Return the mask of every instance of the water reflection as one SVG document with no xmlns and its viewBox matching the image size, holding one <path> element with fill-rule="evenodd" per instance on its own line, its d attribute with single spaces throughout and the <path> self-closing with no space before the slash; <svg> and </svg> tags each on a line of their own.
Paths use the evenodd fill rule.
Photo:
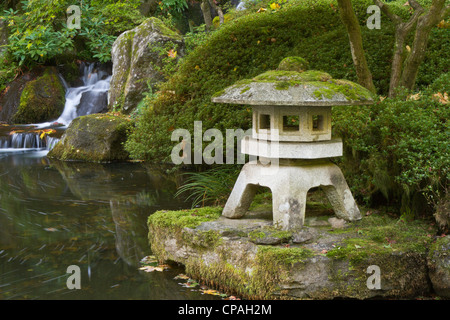
<svg viewBox="0 0 450 320">
<path fill-rule="evenodd" d="M 138 270 L 139 260 L 150 253 L 147 238 L 146 220 L 151 213 L 162 208 L 173 209 L 185 207 L 184 203 L 175 201 L 173 195 L 176 188 L 176 180 L 159 173 L 155 174 L 140 164 L 94 164 L 52 161 L 44 157 L 45 153 L 0 153 L 0 299 L 207 299 L 211 298 L 179 286 L 173 277 L 181 271 L 175 269 L 165 272 L 146 273 Z M 66 289 L 67 267 L 73 264 L 81 268 L 81 290 Z"/>
</svg>

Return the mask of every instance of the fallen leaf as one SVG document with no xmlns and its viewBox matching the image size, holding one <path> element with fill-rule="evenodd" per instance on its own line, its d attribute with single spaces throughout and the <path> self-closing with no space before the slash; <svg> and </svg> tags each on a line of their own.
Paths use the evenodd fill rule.
<svg viewBox="0 0 450 320">
<path fill-rule="evenodd" d="M 176 51 L 172 49 L 171 49 L 168 51 L 168 55 L 169 57 L 174 59 L 174 57 L 175 59 L 177 55 L 177 51 Z"/>
<path fill-rule="evenodd" d="M 216 290 L 210 289 L 206 289 L 208 290 L 200 290 L 203 294 L 216 295 L 221 295 L 221 293 Z"/>
<path fill-rule="evenodd" d="M 167 265 L 160 265 L 156 266 L 145 266 L 138 269 L 147 272 L 151 272 L 156 271 L 161 272 L 168 269 L 170 267 Z"/>
<path fill-rule="evenodd" d="M 149 256 L 145 256 L 145 257 L 141 259 L 140 263 L 143 265 L 157 264 L 159 262 L 157 258 L 155 256 L 151 255 Z"/>
<path fill-rule="evenodd" d="M 439 92 L 435 94 L 434 93 L 433 97 L 437 98 L 438 101 L 443 104 L 448 104 L 449 102 L 449 98 L 447 93 L 446 92 L 443 94 Z"/>
</svg>

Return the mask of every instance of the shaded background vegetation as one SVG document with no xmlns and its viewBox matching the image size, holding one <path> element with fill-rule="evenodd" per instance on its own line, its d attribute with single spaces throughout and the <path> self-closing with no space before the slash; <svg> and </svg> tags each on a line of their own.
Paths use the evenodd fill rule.
<svg viewBox="0 0 450 320">
<path fill-rule="evenodd" d="M 193 122 L 201 119 L 204 129 L 250 128 L 251 124 L 251 109 L 247 107 L 211 103 L 211 96 L 240 79 L 249 78 L 276 67 L 285 56 L 300 56 L 308 60 L 311 68 L 328 72 L 335 78 L 343 78 L 356 81 L 347 34 L 339 16 L 336 0 L 308 0 L 298 1 L 264 0 L 253 4 L 248 2 L 246 11 L 227 10 L 226 22 L 219 26 L 217 19 L 213 31 L 206 33 L 200 22 L 198 4 L 187 3 L 188 10 L 178 10 L 177 6 L 157 5 L 142 13 L 140 1 L 84 0 L 82 30 L 75 32 L 66 29 L 64 10 L 70 4 L 65 0 L 29 0 L 18 3 L 12 0 L 2 5 L 9 11 L 3 15 L 11 23 L 8 52 L 0 58 L 0 90 L 19 70 L 39 64 L 71 64 L 75 59 L 109 61 L 112 42 L 118 34 L 139 24 L 149 15 L 156 15 L 170 27 L 182 30 L 188 51 L 168 81 L 161 86 L 159 91 L 146 94 L 139 105 L 136 120 L 136 128 L 125 145 L 132 157 L 154 163 L 170 162 L 170 153 L 176 142 L 170 141 L 173 129 L 183 128 L 193 132 Z M 449 91 L 450 40 L 448 20 L 432 30 L 425 59 L 420 68 L 415 92 L 406 92 L 395 99 L 383 99 L 372 106 L 333 108 L 333 131 L 344 139 L 345 155 L 339 162 L 358 202 L 373 206 L 381 204 L 393 205 L 405 218 L 442 213 L 443 221 L 449 221 L 448 212 L 449 149 L 449 105 L 444 94 Z M 360 22 L 366 56 L 378 94 L 382 97 L 387 96 L 394 40 L 394 27 L 390 20 L 382 14 L 381 30 L 369 30 L 365 25 L 368 15 L 365 9 L 374 2 L 370 0 L 353 1 L 354 9 Z M 406 20 L 413 12 L 401 1 L 391 1 L 392 10 Z M 43 10 L 48 2 L 52 3 L 52 10 Z M 422 0 L 420 4 L 429 5 L 431 0 Z"/>
</svg>

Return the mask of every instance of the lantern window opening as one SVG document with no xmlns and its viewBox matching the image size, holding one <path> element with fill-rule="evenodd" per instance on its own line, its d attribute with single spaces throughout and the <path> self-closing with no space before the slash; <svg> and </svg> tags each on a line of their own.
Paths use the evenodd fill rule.
<svg viewBox="0 0 450 320">
<path fill-rule="evenodd" d="M 300 116 L 296 115 L 283 115 L 282 120 L 282 127 L 284 132 L 291 132 L 300 131 Z"/>
<path fill-rule="evenodd" d="M 260 114 L 259 121 L 259 129 L 268 130 L 272 129 L 271 128 L 271 122 L 270 115 L 268 114 Z"/>
<path fill-rule="evenodd" d="M 312 115 L 312 131 L 324 131 L 325 127 L 324 122 L 324 116 L 320 114 L 316 114 Z"/>
</svg>

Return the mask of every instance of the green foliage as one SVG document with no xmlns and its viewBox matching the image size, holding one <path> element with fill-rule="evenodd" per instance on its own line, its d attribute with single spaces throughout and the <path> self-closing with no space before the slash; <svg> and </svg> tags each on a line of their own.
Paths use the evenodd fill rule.
<svg viewBox="0 0 450 320">
<path fill-rule="evenodd" d="M 11 82 L 14 78 L 18 71 L 18 66 L 13 62 L 11 58 L 6 55 L 0 55 L 0 92 L 1 94 L 6 87 L 7 83 Z"/>
<path fill-rule="evenodd" d="M 193 208 L 199 205 L 204 206 L 208 204 L 220 205 L 224 205 L 232 189 L 236 179 L 240 171 L 240 168 L 235 166 L 220 166 L 204 172 L 197 172 L 185 173 L 186 179 L 183 185 L 177 191 L 176 196 L 178 197 L 184 194 L 188 194 L 186 200 L 191 200 Z"/>
<path fill-rule="evenodd" d="M 109 61 L 112 44 L 118 34 L 135 26 L 142 22 L 143 18 L 138 9 L 140 2 L 136 0 L 130 1 L 110 1 L 105 5 L 104 1 L 92 0 L 83 1 L 81 7 L 81 30 L 66 28 L 66 10 L 72 3 L 67 0 L 23 0 L 18 10 L 10 9 L 5 11 L 2 17 L 8 21 L 8 26 L 10 30 L 9 37 L 8 51 L 14 60 L 21 66 L 31 67 L 37 64 L 44 64 L 71 53 L 82 59 L 90 59 L 105 62 Z"/>
<path fill-rule="evenodd" d="M 103 29 L 107 34 L 117 36 L 125 31 L 133 28 L 142 23 L 146 18 L 139 12 L 139 7 L 141 4 L 141 0 L 129 0 L 109 1 L 91 0 L 91 6 L 96 10 L 96 15 L 104 18 L 104 24 Z M 110 3 L 105 5 L 105 1 Z"/>
<path fill-rule="evenodd" d="M 51 3 L 55 5 L 51 10 L 40 11 L 50 6 L 45 0 L 35 0 L 33 1 L 22 1 L 22 8 L 25 14 L 19 14 L 19 10 L 15 10 L 4 11 L 4 17 L 8 22 L 9 31 L 8 46 L 8 51 L 14 59 L 20 65 L 30 66 L 36 63 L 42 63 L 73 48 L 73 38 L 75 34 L 75 30 L 63 29 L 58 29 L 58 20 L 55 20 L 58 9 L 65 11 L 61 2 L 55 1 Z"/>
<path fill-rule="evenodd" d="M 204 23 L 201 25 L 193 28 L 192 32 L 187 32 L 184 36 L 185 45 L 186 49 L 186 54 L 188 54 L 196 48 L 203 45 L 210 37 L 212 33 L 210 32 L 206 32 L 206 28 Z"/>
<path fill-rule="evenodd" d="M 246 107 L 211 103 L 212 95 L 239 80 L 252 78 L 266 71 L 275 69 L 283 58 L 290 56 L 301 56 L 310 62 L 310 69 L 327 71 L 336 79 L 356 80 L 348 39 L 335 5 L 331 6 L 332 0 L 291 2 L 275 12 L 250 13 L 237 19 L 230 21 L 211 34 L 205 42 L 200 41 L 198 46 L 191 46 L 192 50 L 184 59 L 179 69 L 169 81 L 163 85 L 157 99 L 149 102 L 126 146 L 132 157 L 149 161 L 170 161 L 170 152 L 174 144 L 170 141 L 171 131 L 177 128 L 183 128 L 193 132 L 193 121 L 203 120 L 203 128 L 216 128 L 224 132 L 228 128 L 241 128 L 245 130 L 250 126 L 251 116 L 250 109 Z M 382 30 L 370 30 L 362 27 L 364 43 L 370 68 L 379 94 L 386 94 L 389 85 L 390 63 L 393 47 L 394 28 L 388 19 L 384 19 Z M 433 30 L 430 40 L 430 49 L 425 58 L 426 67 L 418 74 L 418 82 L 421 86 L 427 83 L 428 79 L 437 77 L 448 68 L 450 57 L 450 50 L 442 51 L 441 44 L 447 41 L 440 30 Z M 365 22 L 367 6 L 373 3 L 369 0 L 353 3 L 363 26 Z M 403 10 L 403 15 L 409 15 L 408 8 L 399 5 L 396 10 Z"/>
<path fill-rule="evenodd" d="M 345 169 L 347 178 L 356 196 L 369 202 L 375 193 L 380 192 L 392 202 L 402 203 L 401 213 L 406 217 L 411 215 L 411 209 L 418 215 L 426 212 L 418 212 L 421 208 L 415 208 L 413 199 L 419 194 L 423 195 L 430 205 L 435 206 L 444 191 L 448 186 L 450 175 L 449 145 L 450 133 L 448 120 L 450 116 L 450 109 L 445 99 L 445 92 L 448 92 L 450 75 L 447 73 L 442 75 L 428 88 L 415 95 L 407 95 L 407 101 L 401 98 L 391 99 L 386 99 L 370 107 L 356 107 L 334 108 L 333 113 L 334 129 L 336 134 L 341 135 L 347 148 L 345 159 L 342 164 Z"/>
</svg>

